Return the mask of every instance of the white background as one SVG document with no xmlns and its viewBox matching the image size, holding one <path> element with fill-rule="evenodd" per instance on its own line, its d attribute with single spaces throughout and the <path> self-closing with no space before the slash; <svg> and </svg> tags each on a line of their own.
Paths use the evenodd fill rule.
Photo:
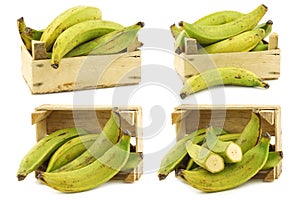
<svg viewBox="0 0 300 200">
<path fill-rule="evenodd" d="M 101 198 L 120 198 L 127 199 L 131 198 L 152 199 L 165 197 L 175 199 L 191 198 L 220 199 L 226 197 L 233 199 L 274 198 L 284 198 L 288 195 L 298 195 L 295 180 L 300 179 L 297 166 L 299 156 L 298 151 L 299 135 L 298 130 L 299 98 L 297 97 L 299 76 L 298 51 L 297 47 L 299 30 L 298 26 L 299 12 L 295 1 L 262 1 L 213 0 L 209 1 L 199 0 L 170 1 L 154 0 L 150 1 L 132 0 L 115 0 L 105 1 L 101 0 L 45 1 L 41 0 L 37 1 L 30 0 L 22 1 L 11 0 L 1 2 L 1 43 L 0 50 L 2 71 L 0 75 L 1 87 L 1 135 L 0 154 L 1 161 L 0 168 L 1 199 L 7 198 L 44 199 L 79 199 L 92 197 Z M 252 181 L 236 189 L 224 192 L 212 194 L 206 194 L 198 191 L 174 178 L 173 173 L 164 181 L 158 181 L 155 170 L 146 172 L 139 181 L 132 184 L 125 184 L 121 182 L 110 182 L 90 191 L 76 194 L 63 194 L 38 183 L 32 175 L 20 183 L 15 176 L 20 160 L 35 142 L 35 126 L 31 125 L 31 114 L 38 105 L 45 104 L 73 104 L 73 92 L 43 95 L 32 95 L 23 78 L 21 72 L 20 40 L 16 25 L 17 18 L 23 16 L 29 26 L 39 29 L 43 28 L 57 15 L 69 7 L 81 4 L 97 6 L 101 8 L 104 19 L 118 22 L 124 25 L 130 25 L 138 21 L 144 21 L 147 29 L 156 28 L 167 30 L 171 24 L 176 23 L 181 20 L 192 22 L 201 17 L 212 12 L 223 10 L 236 10 L 246 13 L 257 7 L 262 2 L 270 8 L 264 18 L 265 20 L 272 19 L 274 23 L 273 30 L 279 34 L 279 46 L 281 50 L 281 76 L 279 80 L 269 82 L 270 88 L 266 90 L 247 88 L 229 87 L 225 88 L 225 103 L 230 104 L 270 104 L 281 105 L 282 111 L 283 151 L 284 151 L 283 172 L 279 179 L 271 183 L 264 183 L 260 180 Z M 144 141 L 144 148 L 145 154 L 158 151 L 173 142 L 175 137 L 175 127 L 170 124 L 171 113 L 175 107 L 188 101 L 182 101 L 177 97 L 178 91 L 172 91 L 165 87 L 150 83 L 146 86 L 142 86 L 136 90 L 128 100 L 128 104 L 139 105 L 143 107 L 143 122 L 145 127 L 151 127 L 151 109 L 155 106 L 159 106 L 165 109 L 165 118 L 162 127 L 159 132 L 150 134 Z M 142 54 L 143 64 L 142 71 L 146 65 L 159 64 L 173 69 L 173 54 L 161 51 L 144 50 Z M 112 105 L 112 97 L 116 88 L 96 90 L 93 96 L 95 105 Z M 212 104 L 212 99 L 209 90 L 195 95 L 198 104 Z M 153 162 L 155 166 L 159 162 L 159 156 Z M 158 37 L 151 40 L 161 40 Z"/>
</svg>

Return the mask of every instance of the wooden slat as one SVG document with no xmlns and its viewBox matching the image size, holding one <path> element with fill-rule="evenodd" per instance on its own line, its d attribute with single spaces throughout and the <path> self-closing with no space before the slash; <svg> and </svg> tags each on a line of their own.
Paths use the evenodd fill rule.
<svg viewBox="0 0 300 200">
<path fill-rule="evenodd" d="M 185 53 L 186 55 L 190 55 L 197 54 L 198 52 L 197 45 L 197 41 L 195 39 L 191 38 L 185 38 Z"/>
<path fill-rule="evenodd" d="M 50 63 L 50 59 L 36 60 L 31 56 L 24 46 L 22 46 L 22 70 L 23 76 L 30 89 L 33 94 L 38 94 L 68 91 L 88 89 L 92 89 L 127 85 L 138 84 L 141 80 L 141 51 L 137 50 L 132 52 L 128 52 L 108 55 L 83 56 L 68 58 L 63 58 L 58 69 L 53 69 Z M 38 53 L 34 56 L 37 57 Z"/>
<path fill-rule="evenodd" d="M 274 32 L 271 34 L 270 33 L 269 39 L 269 43 L 268 48 L 269 50 L 278 49 L 278 34 Z"/>
<path fill-rule="evenodd" d="M 47 59 L 47 53 L 45 45 L 45 43 L 40 41 L 33 40 L 32 43 L 32 56 L 33 60 L 40 60 Z"/>
<path fill-rule="evenodd" d="M 49 116 L 47 115 L 50 115 L 52 111 L 47 111 L 43 110 L 41 111 L 37 111 L 33 112 L 31 116 L 32 120 L 32 124 L 35 124 L 41 121 L 42 120 L 43 120 Z"/>
</svg>

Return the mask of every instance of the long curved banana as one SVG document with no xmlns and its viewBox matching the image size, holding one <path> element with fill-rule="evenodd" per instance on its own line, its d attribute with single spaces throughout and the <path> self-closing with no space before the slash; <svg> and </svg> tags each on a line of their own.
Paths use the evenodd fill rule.
<svg viewBox="0 0 300 200">
<path fill-rule="evenodd" d="M 79 135 L 83 135 L 88 133 L 85 130 L 77 128 L 67 128 L 65 129 L 61 129 L 50 134 L 43 138 L 34 145 L 27 153 L 22 159 L 17 173 L 17 177 L 19 181 L 24 180 L 28 174 L 32 172 L 37 169 L 40 165 L 48 159 L 56 149 L 67 141 Z"/>
<path fill-rule="evenodd" d="M 204 25 L 219 25 L 231 22 L 235 20 L 240 17 L 244 16 L 245 14 L 242 13 L 237 11 L 227 10 L 223 10 L 225 11 L 218 11 L 205 16 L 200 18 L 201 19 L 196 20 L 193 24 Z"/>
<path fill-rule="evenodd" d="M 241 33 L 245 31 L 253 29 L 258 23 L 267 11 L 267 7 L 262 4 L 252 11 L 246 14 L 231 22 L 225 24 L 219 25 L 210 25 L 210 26 L 190 24 L 182 21 L 178 23 L 188 34 L 190 37 L 194 38 L 202 45 L 207 45 L 232 37 Z"/>
<path fill-rule="evenodd" d="M 43 33 L 40 40 L 44 42 L 45 44 L 46 50 L 50 52 L 54 43 L 59 35 L 67 29 L 72 26 L 78 23 L 88 20 L 97 20 L 95 19 L 101 20 L 102 18 L 102 14 L 100 9 L 95 7 L 87 6 L 76 6 L 66 10 L 62 13 L 57 16 L 46 28 Z"/>
<path fill-rule="evenodd" d="M 144 26 L 144 22 L 139 22 L 131 26 L 126 27 L 122 29 L 113 31 L 109 33 L 97 38 L 82 44 L 78 46 L 73 49 L 68 53 L 67 53 L 65 57 L 71 57 L 85 55 L 92 55 L 109 54 L 118 53 L 126 48 L 135 40 L 137 36 L 137 32 Z"/>
<path fill-rule="evenodd" d="M 266 30 L 258 28 L 260 29 L 249 30 L 251 31 L 246 31 L 242 33 L 232 37 L 213 44 L 207 46 L 202 49 L 199 49 L 200 53 L 206 53 L 210 54 L 214 53 L 218 53 L 239 52 L 247 52 L 256 47 L 259 42 L 265 37 L 265 31 Z"/>
<path fill-rule="evenodd" d="M 215 86 L 222 85 L 234 85 L 239 86 L 256 87 L 269 88 L 269 85 L 256 75 L 252 72 L 243 68 L 231 67 L 224 67 L 220 68 L 216 68 L 210 69 L 201 73 L 188 78 L 181 89 L 180 94 L 181 98 L 183 99 L 187 96 L 192 94 Z"/>
<path fill-rule="evenodd" d="M 191 141 L 187 141 L 185 145 L 186 148 L 189 155 L 193 160 L 196 164 L 203 168 L 212 173 L 217 173 L 223 170 L 225 165 L 224 164 L 224 160 L 220 155 L 213 152 L 202 145 L 199 145 L 195 144 Z"/>
<path fill-rule="evenodd" d="M 108 181 L 119 172 L 126 163 L 128 159 L 130 152 L 130 135 L 125 133 L 120 139 L 118 143 L 109 149 L 107 151 L 104 155 L 97 160 L 90 164 L 85 167 L 76 170 L 63 172 L 42 172 L 38 173 L 37 178 L 43 183 L 54 189 L 58 190 L 62 192 L 80 192 L 92 189 L 99 186 L 104 183 Z"/>
<path fill-rule="evenodd" d="M 23 17 L 22 17 L 18 19 L 17 20 L 17 25 L 20 37 L 21 37 L 21 39 L 27 50 L 31 51 L 32 46 L 31 41 L 31 39 L 27 37 L 25 33 L 26 25 Z"/>
<path fill-rule="evenodd" d="M 260 139 L 261 133 L 261 125 L 260 118 L 256 113 L 252 112 L 251 115 L 251 117 L 249 121 L 243 130 L 240 136 L 235 142 L 237 144 L 241 147 L 243 153 L 245 153 L 256 145 Z"/>
<path fill-rule="evenodd" d="M 102 131 L 99 136 L 93 144 L 83 153 L 75 159 L 55 171 L 57 172 L 62 171 L 69 171 L 77 169 L 84 167 L 88 165 L 100 157 L 111 147 L 115 144 L 116 144 L 119 139 L 120 135 L 120 117 L 118 113 L 114 111 L 112 111 L 109 119 L 104 126 Z"/>
<path fill-rule="evenodd" d="M 117 23 L 109 21 L 99 20 L 87 20 L 89 21 L 84 21 L 76 24 L 67 29 L 58 36 L 53 46 L 51 61 L 51 66 L 54 68 L 58 68 L 60 62 L 63 57 L 70 51 L 74 48 L 83 43 L 96 38 L 104 35 L 113 31 L 123 28 L 123 26 Z"/>
<path fill-rule="evenodd" d="M 206 143 L 202 146 L 206 147 L 213 152 L 221 156 L 224 160 L 224 162 L 229 163 L 233 163 L 240 162 L 242 159 L 243 154 L 242 151 L 241 147 L 239 145 L 232 141 L 223 141 L 219 138 L 217 136 L 217 132 L 213 126 L 211 126 L 207 129 L 206 134 Z"/>
<path fill-rule="evenodd" d="M 245 153 L 241 162 L 236 163 L 232 164 L 226 166 L 222 172 L 213 174 L 204 169 L 200 169 L 191 171 L 186 170 L 182 170 L 177 173 L 178 178 L 182 179 L 193 187 L 197 189 L 201 190 L 205 192 L 216 192 L 231 189 L 237 187 L 251 179 L 255 175 L 260 171 L 265 164 L 267 160 L 269 152 L 270 136 L 269 134 L 265 134 L 257 145 L 250 150 Z"/>
<path fill-rule="evenodd" d="M 158 176 L 159 180 L 162 180 L 166 178 L 170 172 L 172 172 L 181 162 L 187 154 L 187 151 L 185 147 L 185 143 L 191 139 L 194 143 L 198 143 L 200 141 L 196 141 L 193 139 L 197 136 L 200 136 L 199 140 L 204 140 L 205 136 L 205 133 L 206 129 L 200 129 L 184 137 L 175 143 L 175 144 L 167 153 L 163 158 L 161 161 L 159 170 L 158 171 Z"/>
<path fill-rule="evenodd" d="M 72 161 L 84 152 L 96 141 L 97 137 L 99 137 L 99 134 L 88 134 L 86 135 L 80 136 L 72 139 L 68 141 L 58 148 L 51 157 L 47 166 L 47 167 L 46 171 L 49 172 L 53 171 Z"/>
</svg>

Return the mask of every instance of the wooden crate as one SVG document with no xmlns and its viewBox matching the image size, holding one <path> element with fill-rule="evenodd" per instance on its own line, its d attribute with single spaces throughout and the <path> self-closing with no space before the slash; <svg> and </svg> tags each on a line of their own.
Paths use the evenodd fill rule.
<svg viewBox="0 0 300 200">
<path fill-rule="evenodd" d="M 58 69 L 51 68 L 50 59 L 47 58 L 47 54 L 43 43 L 38 41 L 32 41 L 32 53 L 28 51 L 24 45 L 21 46 L 22 71 L 23 77 L 30 89 L 32 94 L 53 93 L 58 92 L 79 90 L 111 87 L 128 85 L 139 84 L 141 80 L 141 52 L 138 47 L 139 46 L 138 42 L 135 42 L 122 53 L 107 55 L 80 56 L 69 58 L 63 58 Z"/>
<path fill-rule="evenodd" d="M 215 67 L 237 67 L 244 68 L 253 72 L 264 80 L 278 79 L 280 75 L 280 50 L 278 47 L 278 33 L 272 33 L 269 37 L 269 49 L 265 51 L 249 52 L 216 53 L 214 54 L 199 54 L 196 40 L 190 38 L 186 39 L 185 44 L 185 52 L 181 52 L 175 53 L 174 65 L 176 71 L 180 76 L 183 82 L 190 77 L 194 75 Z"/>
<path fill-rule="evenodd" d="M 280 106 L 274 105 L 228 105 L 224 106 L 220 105 L 183 105 L 176 107 L 172 115 L 172 124 L 176 124 L 176 137 L 177 141 L 186 135 L 198 129 L 205 128 L 210 124 L 215 126 L 222 127 L 226 130 L 233 133 L 240 133 L 244 128 L 250 119 L 251 117 L 251 112 L 255 112 L 259 114 L 261 121 L 261 125 L 262 133 L 268 132 L 271 136 L 271 151 L 282 151 L 282 141 L 281 134 L 282 136 L 281 123 L 281 110 Z M 279 178 L 282 171 L 282 160 L 278 165 L 278 166 L 270 170 L 260 171 L 254 178 L 262 179 L 265 181 L 272 181 L 275 179 Z"/>
<path fill-rule="evenodd" d="M 102 106 L 82 106 L 60 105 L 43 105 L 36 108 L 32 115 L 32 124 L 36 124 L 36 140 L 38 141 L 44 137 L 48 134 L 53 132 L 59 129 L 71 127 L 75 127 L 82 128 L 86 130 L 90 133 L 99 133 L 102 129 L 110 117 L 111 113 L 112 107 Z M 142 111 L 140 107 L 136 106 L 132 106 L 128 107 L 118 107 L 116 112 L 120 113 L 121 119 L 121 130 L 124 131 L 129 130 L 131 134 L 131 143 L 133 151 L 143 154 L 142 129 Z M 121 172 L 116 175 L 113 179 L 120 180 L 124 180 L 124 182 L 133 182 L 139 179 L 143 172 L 143 163 L 142 160 L 137 168 L 130 172 Z"/>
</svg>

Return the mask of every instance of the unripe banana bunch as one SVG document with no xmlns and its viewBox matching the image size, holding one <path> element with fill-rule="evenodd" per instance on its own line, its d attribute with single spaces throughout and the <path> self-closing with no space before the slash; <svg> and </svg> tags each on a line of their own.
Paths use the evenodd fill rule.
<svg viewBox="0 0 300 200">
<path fill-rule="evenodd" d="M 130 151 L 130 143 L 131 137 L 129 131 L 121 134 L 120 129 L 120 119 L 118 113 L 113 111 L 110 118 L 103 128 L 101 133 L 87 133 L 85 130 L 76 128 L 69 128 L 58 130 L 48 135 L 36 143 L 24 157 L 21 162 L 17 174 L 18 181 L 24 180 L 29 173 L 35 171 L 35 176 L 39 182 L 43 183 L 48 186 L 62 192 L 79 192 L 92 189 L 108 181 L 121 171 L 124 172 L 129 172 L 133 170 L 138 166 L 142 159 L 142 154 Z"/>
<path fill-rule="evenodd" d="M 231 189 L 239 186 L 246 182 L 256 175 L 261 170 L 268 170 L 276 167 L 283 157 L 282 152 L 269 151 L 270 147 L 270 137 L 269 133 L 261 134 L 260 119 L 256 113 L 252 113 L 249 121 L 241 133 L 231 133 L 221 128 L 209 126 L 210 127 L 198 130 L 180 139 L 169 151 L 162 160 L 158 174 L 159 180 L 165 179 L 169 173 L 175 171 L 175 176 L 195 188 L 205 192 L 216 192 Z"/>
<path fill-rule="evenodd" d="M 199 53 L 210 53 L 208 54 L 216 53 L 237 52 L 260 51 L 268 49 L 268 44 L 264 39 L 269 35 L 272 30 L 273 22 L 270 20 L 264 23 L 258 25 L 258 24 L 267 11 L 267 7 L 265 5 L 261 4 L 254 10 L 246 14 L 241 13 L 237 11 L 233 11 L 229 10 L 212 13 L 199 19 L 192 23 L 182 21 L 178 23 L 179 27 L 174 24 L 170 27 L 172 34 L 175 39 L 175 49 L 179 48 L 182 53 L 185 50 L 184 43 L 185 38 L 192 38 L 196 39 L 200 46 Z"/>
<path fill-rule="evenodd" d="M 46 50 L 51 60 L 51 66 L 54 68 L 58 68 L 60 62 L 63 57 L 70 57 L 94 54 L 112 54 L 121 52 L 128 47 L 136 40 L 138 31 L 145 25 L 142 21 L 129 26 L 123 26 L 120 24 L 112 21 L 102 20 L 102 13 L 99 8 L 88 6 L 76 6 L 65 11 L 56 17 L 45 29 L 40 31 L 27 27 L 26 26 L 23 18 L 17 19 L 19 32 L 22 40 L 27 49 L 31 52 L 31 40 L 38 40 L 44 42 Z"/>
</svg>

